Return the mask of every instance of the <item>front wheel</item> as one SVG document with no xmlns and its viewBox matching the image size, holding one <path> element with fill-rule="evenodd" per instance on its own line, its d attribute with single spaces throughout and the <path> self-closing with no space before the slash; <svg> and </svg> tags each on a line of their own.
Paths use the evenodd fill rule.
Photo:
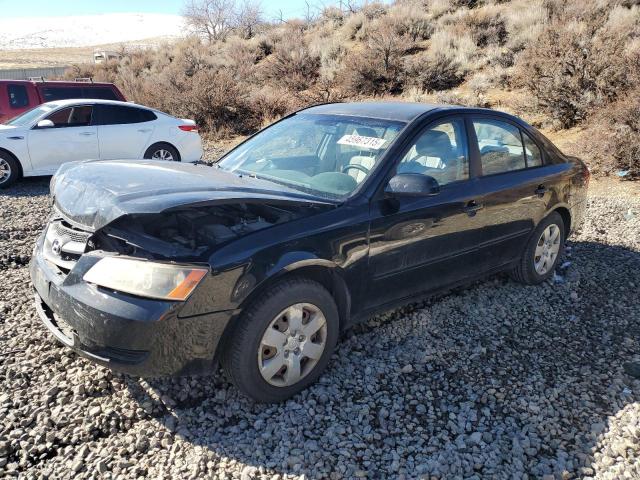
<svg viewBox="0 0 640 480">
<path fill-rule="evenodd" d="M 541 283 L 552 276 L 558 261 L 564 251 L 565 235 L 565 226 L 562 217 L 557 212 L 553 212 L 541 221 L 531 236 L 518 264 L 511 273 L 514 279 L 522 283 L 532 285 Z"/>
<path fill-rule="evenodd" d="M 293 278 L 280 282 L 257 298 L 241 315 L 223 352 L 222 365 L 226 374 L 235 386 L 246 395 L 258 402 L 279 402 L 291 397 L 316 381 L 325 369 L 337 342 L 339 325 L 337 307 L 330 293 L 320 283 L 304 278 Z"/>
<path fill-rule="evenodd" d="M 161 160 L 166 161 L 180 161 L 179 153 L 176 148 L 171 145 L 164 143 L 156 143 L 148 148 L 144 155 L 145 159 Z"/>
<path fill-rule="evenodd" d="M 18 163 L 16 159 L 12 156 L 4 152 L 0 152 L 0 188 L 6 188 L 13 184 L 20 176 L 20 168 Z"/>
</svg>

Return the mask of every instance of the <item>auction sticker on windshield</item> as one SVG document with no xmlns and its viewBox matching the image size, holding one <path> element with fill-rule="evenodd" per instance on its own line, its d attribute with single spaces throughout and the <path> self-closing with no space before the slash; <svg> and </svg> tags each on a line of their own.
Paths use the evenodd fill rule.
<svg viewBox="0 0 640 480">
<path fill-rule="evenodd" d="M 353 135 L 345 135 L 338 140 L 338 144 L 354 146 L 363 148 L 376 149 L 381 149 L 386 142 L 386 139 L 379 138 L 375 137 L 361 136 L 351 134 Z"/>
</svg>

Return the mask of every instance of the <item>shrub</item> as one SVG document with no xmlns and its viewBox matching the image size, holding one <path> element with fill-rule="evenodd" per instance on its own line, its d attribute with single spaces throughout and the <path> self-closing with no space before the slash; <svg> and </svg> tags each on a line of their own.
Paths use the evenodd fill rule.
<svg viewBox="0 0 640 480">
<path fill-rule="evenodd" d="M 558 122 L 561 127 L 570 127 L 585 119 L 594 108 L 614 100 L 619 92 L 629 85 L 628 68 L 625 44 L 625 39 L 620 36 L 598 31 L 597 27 L 575 22 L 568 23 L 553 22 L 545 29 L 536 43 L 523 52 L 516 66 L 516 83 L 527 87 L 534 96 L 540 108 Z"/>
<path fill-rule="evenodd" d="M 440 52 L 423 54 L 407 60 L 407 65 L 405 70 L 406 84 L 417 87 L 423 91 L 428 92 L 446 90 L 460 85 L 464 80 L 464 76 L 460 70 L 460 65 L 454 60 Z"/>
<path fill-rule="evenodd" d="M 272 83 L 286 88 L 293 91 L 301 91 L 310 87 L 318 77 L 320 65 L 320 56 L 311 52 L 302 35 L 292 35 L 278 43 L 275 48 L 274 53 L 265 59 L 261 69 L 262 76 Z"/>
<path fill-rule="evenodd" d="M 375 96 L 390 93 L 398 93 L 402 91 L 403 72 L 402 65 L 402 55 L 407 46 L 407 39 L 399 34 L 395 22 L 387 18 L 383 18 L 369 26 L 366 33 L 366 48 L 362 51 L 352 52 L 346 57 L 342 74 L 346 92 L 357 95 L 371 95 Z"/>
<path fill-rule="evenodd" d="M 469 29 L 472 37 L 478 47 L 485 47 L 489 45 L 505 45 L 508 34 L 505 22 L 500 15 L 496 15 L 492 12 L 486 9 L 478 9 L 473 11 L 465 17 L 465 23 Z"/>
<path fill-rule="evenodd" d="M 640 87 L 634 87 L 625 97 L 604 108 L 595 115 L 591 124 L 583 136 L 581 144 L 585 146 L 591 168 L 594 173 L 610 174 L 619 171 L 629 171 L 625 178 L 640 178 Z"/>
</svg>

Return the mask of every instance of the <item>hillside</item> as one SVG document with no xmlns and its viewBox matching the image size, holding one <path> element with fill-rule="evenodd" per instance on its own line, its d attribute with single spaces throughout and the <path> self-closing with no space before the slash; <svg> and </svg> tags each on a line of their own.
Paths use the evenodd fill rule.
<svg viewBox="0 0 640 480">
<path fill-rule="evenodd" d="M 179 15 L 118 13 L 113 14 L 55 17 L 31 18 L 0 18 L 0 50 L 16 50 L 50 48 L 84 47 L 97 45 L 139 41 L 152 38 L 175 38 L 181 36 L 184 31 L 184 20 Z"/>
</svg>

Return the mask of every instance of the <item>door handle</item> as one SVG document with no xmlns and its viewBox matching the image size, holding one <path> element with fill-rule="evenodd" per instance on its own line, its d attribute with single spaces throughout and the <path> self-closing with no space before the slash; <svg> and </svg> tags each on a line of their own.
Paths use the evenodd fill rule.
<svg viewBox="0 0 640 480">
<path fill-rule="evenodd" d="M 151 131 L 150 129 L 138 129 L 138 132 L 143 133 L 147 133 Z"/>
<path fill-rule="evenodd" d="M 80 132 L 79 135 L 84 136 L 92 136 L 96 134 L 93 132 Z"/>
<path fill-rule="evenodd" d="M 24 138 L 24 136 L 10 136 L 12 137 L 7 137 L 7 139 L 12 140 L 23 140 Z"/>
<path fill-rule="evenodd" d="M 543 185 L 539 185 L 537 189 L 535 190 L 535 194 L 540 197 L 543 197 L 546 192 L 548 192 L 548 189 Z"/>
<path fill-rule="evenodd" d="M 469 217 L 475 216 L 476 212 L 485 207 L 483 205 L 478 203 L 474 200 L 470 200 L 463 208 L 463 211 L 468 214 Z"/>
</svg>

